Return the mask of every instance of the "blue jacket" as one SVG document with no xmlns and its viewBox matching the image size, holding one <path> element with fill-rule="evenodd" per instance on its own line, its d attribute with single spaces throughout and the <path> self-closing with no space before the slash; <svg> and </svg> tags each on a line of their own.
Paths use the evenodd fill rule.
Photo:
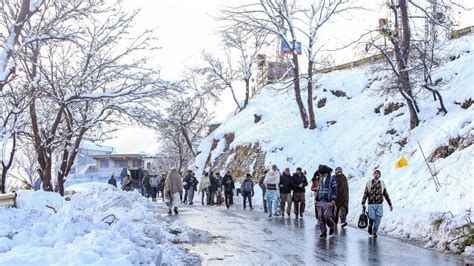
<svg viewBox="0 0 474 266">
<path fill-rule="evenodd" d="M 337 186 L 336 179 L 332 176 L 328 175 L 330 176 L 327 176 L 325 182 L 323 182 L 323 178 L 321 176 L 320 181 L 320 185 L 317 197 L 317 200 L 323 202 L 330 202 L 333 200 L 335 201 L 337 198 Z"/>
</svg>

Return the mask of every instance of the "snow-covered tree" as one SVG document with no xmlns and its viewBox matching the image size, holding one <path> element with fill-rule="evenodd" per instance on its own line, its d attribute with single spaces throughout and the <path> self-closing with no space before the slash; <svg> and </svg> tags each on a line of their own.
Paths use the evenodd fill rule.
<svg viewBox="0 0 474 266">
<path fill-rule="evenodd" d="M 33 36 L 28 36 L 28 32 L 24 28 L 29 22 L 32 16 L 39 11 L 43 4 L 44 0 L 31 1 L 29 0 L 24 0 L 20 1 L 0 1 L 0 7 L 2 18 L 0 21 L 0 47 L 1 51 L 0 56 L 0 92 L 14 76 L 17 65 L 16 59 L 21 49 L 20 40 L 23 39 L 21 43 L 30 42 L 35 38 L 25 38 L 25 36 L 31 37 Z"/>
<path fill-rule="evenodd" d="M 295 24 L 298 19 L 296 16 L 301 11 L 296 5 L 296 1 L 278 0 L 260 0 L 260 2 L 226 9 L 222 11 L 223 15 L 222 20 L 236 27 L 241 27 L 250 28 L 259 32 L 263 31 L 274 35 L 287 45 L 290 49 L 291 60 L 293 75 L 293 87 L 296 101 L 302 122 L 304 128 L 308 128 L 309 124 L 307 111 L 302 100 L 300 84 L 300 71 L 298 55 L 296 48 L 298 27 Z"/>
<path fill-rule="evenodd" d="M 308 65 L 307 105 L 308 106 L 309 122 L 309 129 L 316 129 L 316 124 L 314 111 L 313 94 L 313 72 L 318 48 L 317 43 L 321 28 L 334 16 L 335 16 L 352 8 L 351 7 L 346 0 L 318 0 L 310 4 L 309 8 L 304 8 L 303 14 L 306 16 L 306 20 L 308 23 L 308 30 L 301 30 L 303 34 L 307 37 L 308 41 L 307 45 Z"/>
<path fill-rule="evenodd" d="M 99 1 L 74 24 L 80 29 L 73 40 L 44 42 L 41 46 L 36 44 L 28 46 L 31 56 L 25 58 L 24 62 L 30 78 L 40 77 L 39 82 L 33 83 L 32 90 L 39 92 L 39 96 L 32 99 L 29 108 L 31 123 L 31 137 L 37 155 L 44 190 L 50 191 L 55 190 L 62 194 L 64 180 L 68 175 L 83 139 L 94 141 L 101 140 L 112 130 L 114 125 L 119 125 L 125 116 L 138 116 L 144 113 L 156 98 L 165 97 L 168 89 L 168 84 L 159 79 L 157 72 L 147 67 L 144 52 L 154 49 L 152 31 L 146 31 L 136 36 L 130 34 L 132 22 L 137 13 L 126 14 L 116 7 Z M 53 171 L 52 167 L 55 155 L 61 158 L 55 188 L 52 181 Z"/>
<path fill-rule="evenodd" d="M 161 154 L 174 159 L 176 168 L 181 170 L 197 155 L 196 150 L 200 142 L 205 136 L 206 130 L 209 122 L 212 118 L 212 113 L 205 104 L 217 100 L 218 96 L 214 94 L 214 89 L 207 87 L 206 78 L 198 71 L 191 71 L 190 73 L 186 73 L 181 85 L 183 93 L 168 100 L 168 107 L 163 110 L 163 115 L 154 119 L 154 123 L 157 134 L 162 146 Z"/>
<path fill-rule="evenodd" d="M 245 96 L 242 108 L 245 108 L 248 104 L 250 97 L 251 88 L 250 87 L 251 78 L 253 77 L 255 69 L 254 67 L 257 62 L 257 56 L 263 49 L 269 45 L 268 40 L 268 32 L 260 31 L 255 31 L 249 28 L 241 27 L 232 27 L 222 32 L 222 41 L 225 47 L 229 47 L 231 51 L 236 51 L 238 60 L 237 59 L 236 75 L 238 80 L 243 80 L 245 84 Z"/>
</svg>

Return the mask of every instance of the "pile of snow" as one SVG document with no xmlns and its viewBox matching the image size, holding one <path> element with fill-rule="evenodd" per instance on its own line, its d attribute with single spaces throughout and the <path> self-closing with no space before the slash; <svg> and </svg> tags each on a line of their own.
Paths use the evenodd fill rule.
<svg viewBox="0 0 474 266">
<path fill-rule="evenodd" d="M 419 143 L 427 157 L 439 146 L 447 144 L 451 138 L 461 137 L 471 142 L 474 138 L 474 106 L 464 110 L 459 104 L 474 96 L 472 86 L 474 82 L 474 36 L 471 35 L 448 43 L 449 51 L 445 56 L 460 56 L 455 61 L 448 61 L 433 74 L 433 80 L 442 79 L 438 88 L 443 96 L 448 115 L 438 115 L 438 102 L 434 102 L 431 93 L 419 98 L 421 125 L 409 131 L 409 117 L 406 105 L 389 114 L 384 114 L 384 108 L 390 103 L 406 103 L 401 96 L 381 96 L 377 93 L 385 84 L 382 77 L 368 68 L 339 71 L 316 75 L 317 88 L 314 92 L 316 106 L 319 100 L 326 99 L 325 107 L 315 108 L 317 130 L 303 130 L 293 91 L 285 84 L 275 84 L 264 87 L 261 93 L 253 99 L 243 111 L 228 119 L 201 143 L 195 165 L 202 170 L 209 154 L 213 160 L 223 153 L 226 133 L 235 133 L 235 138 L 230 145 L 231 149 L 241 145 L 258 143 L 266 155 L 266 165 L 276 164 L 281 169 L 288 167 L 294 172 L 296 167 L 307 169 L 310 180 L 319 164 L 326 164 L 334 168 L 340 165 L 350 180 L 350 221 L 354 226 L 361 210 L 361 200 L 366 182 L 371 178 L 373 169 L 380 169 L 394 206 L 393 213 L 386 208 L 381 230 L 387 234 L 401 237 L 425 240 L 429 246 L 443 248 L 447 239 L 453 239 L 456 231 L 471 218 L 473 203 L 473 145 L 457 150 L 446 158 L 438 159 L 430 165 L 435 167 L 441 188 L 437 191 L 418 144 Z M 398 169 L 393 166 L 404 155 L 408 160 L 408 166 Z M 443 221 L 437 231 L 431 223 L 441 217 L 444 212 Z M 254 114 L 262 115 L 262 120 L 254 124 Z M 337 90 L 345 92 L 346 96 L 341 97 L 335 96 Z M 452 242 L 450 249 L 455 251 L 458 243 Z M 214 140 L 218 142 L 217 147 L 211 151 Z M 306 99 L 304 82 L 302 97 Z M 375 109 L 382 105 L 381 111 L 377 113 Z M 310 202 L 311 193 L 307 193 Z"/>
<path fill-rule="evenodd" d="M 190 261 L 185 251 L 173 243 L 179 243 L 196 241 L 207 236 L 199 232 L 193 231 L 188 227 L 178 222 L 163 221 L 159 215 L 157 205 L 150 203 L 137 192 L 124 192 L 106 184 L 94 183 L 77 185 L 69 187 L 68 192 L 72 194 L 70 201 L 66 201 L 56 193 L 37 191 L 20 191 L 18 197 L 18 209 L 10 208 L 0 209 L 0 260 L 2 265 L 15 265 L 84 264 L 118 265 L 143 264 L 157 264 L 166 263 L 172 265 Z"/>
</svg>

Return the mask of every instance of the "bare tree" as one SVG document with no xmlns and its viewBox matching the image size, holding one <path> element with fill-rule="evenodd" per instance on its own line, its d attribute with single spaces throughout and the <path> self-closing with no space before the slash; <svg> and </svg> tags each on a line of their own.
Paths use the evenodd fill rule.
<svg viewBox="0 0 474 266">
<path fill-rule="evenodd" d="M 239 28 L 234 27 L 227 29 L 222 32 L 222 40 L 225 46 L 237 51 L 238 62 L 238 66 L 236 70 L 236 75 L 239 80 L 243 80 L 245 84 L 245 96 L 242 108 L 245 108 L 248 104 L 250 97 L 250 83 L 253 75 L 254 67 L 257 61 L 257 56 L 264 47 L 268 46 L 268 32 L 260 31 L 253 31 L 252 29 L 239 27 Z"/>
<path fill-rule="evenodd" d="M 432 95 L 434 100 L 439 102 L 439 111 L 446 114 L 448 110 L 445 108 L 443 98 L 440 91 L 435 88 L 438 82 L 433 80 L 432 75 L 433 71 L 440 65 L 442 59 L 440 56 L 442 50 L 446 49 L 443 44 L 452 31 L 452 25 L 456 25 L 456 9 L 466 10 L 467 9 L 455 1 L 447 0 L 436 0 L 428 2 L 426 6 L 414 1 L 409 1 L 415 8 L 415 10 L 419 11 L 424 19 L 424 23 L 420 23 L 421 27 L 413 41 L 415 68 L 417 72 L 417 76 L 421 76 L 421 80 L 417 80 L 417 85 L 426 90 Z"/>
<path fill-rule="evenodd" d="M 301 32 L 308 38 L 307 50 L 308 56 L 308 74 L 307 97 L 307 102 L 309 118 L 309 129 L 316 129 L 316 124 L 314 112 L 313 95 L 313 71 L 317 53 L 316 46 L 320 29 L 335 15 L 336 15 L 351 9 L 351 7 L 346 5 L 348 2 L 344 0 L 319 0 L 312 3 L 307 10 L 303 10 L 307 18 L 309 29 Z"/>
<path fill-rule="evenodd" d="M 19 138 L 24 135 L 24 132 L 28 122 L 25 111 L 28 107 L 28 103 L 25 99 L 26 95 L 23 88 L 19 89 L 15 86 L 16 81 L 10 81 L 0 93 L 1 94 L 0 101 L 0 110 L 2 111 L 0 115 L 2 143 L 1 152 L 3 156 L 2 161 L 2 176 L 1 189 L 2 193 L 6 193 L 6 180 L 8 176 L 8 173 L 13 164 L 15 155 L 17 151 Z"/>
<path fill-rule="evenodd" d="M 205 137 L 204 135 L 207 125 L 211 118 L 211 114 L 204 104 L 203 97 L 199 96 L 193 99 L 191 98 L 183 99 L 173 102 L 171 106 L 165 110 L 166 115 L 158 122 L 157 132 L 163 145 L 167 155 L 178 159 L 178 169 L 181 170 L 185 163 L 189 162 L 197 155 L 195 151 L 200 141 Z"/>
<path fill-rule="evenodd" d="M 410 115 L 410 129 L 414 129 L 420 122 L 417 112 L 419 111 L 413 89 L 413 85 L 410 78 L 411 62 L 412 57 L 410 56 L 412 39 L 410 25 L 408 5 L 407 0 L 401 0 L 397 2 L 392 0 L 387 4 L 393 16 L 393 25 L 386 24 L 381 27 L 382 34 L 371 40 L 367 47 L 374 47 L 383 54 L 395 79 L 395 86 L 388 86 L 387 90 L 390 94 L 394 89 L 405 99 Z M 383 37 L 387 37 L 391 44 L 390 49 L 380 42 Z"/>
<path fill-rule="evenodd" d="M 97 140 L 109 131 L 113 125 L 119 123 L 122 115 L 133 116 L 143 113 L 153 99 L 164 97 L 168 87 L 159 79 L 156 71 L 145 67 L 146 58 L 141 55 L 143 51 L 149 51 L 155 49 L 150 31 L 146 31 L 137 37 L 130 36 L 129 31 L 137 11 L 130 14 L 124 13 L 112 5 L 107 5 L 102 1 L 91 4 L 90 9 L 82 10 L 81 15 L 75 18 L 80 21 L 74 24 L 79 28 L 74 39 L 59 41 L 45 41 L 27 46 L 30 56 L 24 58 L 24 64 L 29 73 L 30 82 L 41 76 L 40 82 L 33 83 L 33 90 L 41 92 L 39 96 L 32 99 L 29 108 L 31 123 L 31 138 L 37 154 L 43 182 L 43 190 L 53 191 L 52 175 L 53 157 L 56 155 L 61 157 L 55 190 L 63 194 L 63 184 L 74 162 L 82 139 Z M 96 20 L 97 15 L 107 17 L 103 22 Z"/>
<path fill-rule="evenodd" d="M 225 52 L 225 60 L 222 60 L 215 56 L 209 53 L 203 53 L 202 57 L 206 64 L 206 67 L 200 67 L 195 69 L 195 71 L 200 73 L 206 75 L 207 81 L 207 87 L 217 92 L 220 92 L 229 89 L 232 95 L 234 101 L 239 111 L 243 110 L 244 107 L 240 103 L 236 93 L 235 82 L 238 78 L 238 73 L 233 67 L 232 57 L 228 47 Z"/>
<path fill-rule="evenodd" d="M 302 122 L 304 128 L 308 128 L 309 124 L 308 119 L 308 115 L 301 96 L 300 79 L 300 72 L 298 56 L 298 52 L 296 48 L 297 40 L 297 28 L 294 22 L 300 19 L 294 16 L 302 10 L 297 9 L 294 1 L 290 2 L 286 0 L 260 0 L 259 3 L 244 5 L 234 8 L 229 8 L 222 11 L 223 15 L 222 20 L 229 23 L 233 27 L 244 27 L 253 29 L 259 31 L 265 31 L 276 36 L 290 48 L 291 59 L 293 75 L 293 87 L 296 101 Z"/>
<path fill-rule="evenodd" d="M 18 45 L 20 37 L 23 32 L 25 24 L 27 24 L 31 18 L 39 9 L 43 5 L 43 0 L 34 1 L 33 3 L 29 0 L 22 0 L 20 4 L 16 1 L 0 1 L 0 7 L 2 18 L 0 21 L 1 32 L 7 31 L 6 38 L 0 33 L 0 46 L 2 49 L 0 56 L 0 92 L 8 82 L 12 79 L 16 69 L 16 65 L 15 60 L 10 59 L 15 59 L 18 53 Z"/>
</svg>

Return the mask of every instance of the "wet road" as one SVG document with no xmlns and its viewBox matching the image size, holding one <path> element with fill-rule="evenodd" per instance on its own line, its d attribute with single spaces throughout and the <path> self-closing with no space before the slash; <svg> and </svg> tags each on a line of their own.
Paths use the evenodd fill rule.
<svg viewBox="0 0 474 266">
<path fill-rule="evenodd" d="M 302 219 L 274 217 L 269 218 L 259 209 L 243 211 L 238 205 L 228 210 L 223 206 L 211 207 L 195 205 L 182 207 L 178 218 L 185 221 L 191 227 L 209 232 L 216 237 L 210 243 L 185 245 L 191 252 L 199 254 L 204 265 L 247 265 L 251 264 L 296 265 L 342 264 L 349 265 L 462 265 L 463 261 L 459 258 L 439 253 L 408 244 L 396 239 L 380 236 L 376 239 L 369 237 L 366 231 L 353 228 L 339 229 L 336 235 L 323 239 L 319 238 L 319 229 L 313 216 L 306 216 Z"/>
</svg>

